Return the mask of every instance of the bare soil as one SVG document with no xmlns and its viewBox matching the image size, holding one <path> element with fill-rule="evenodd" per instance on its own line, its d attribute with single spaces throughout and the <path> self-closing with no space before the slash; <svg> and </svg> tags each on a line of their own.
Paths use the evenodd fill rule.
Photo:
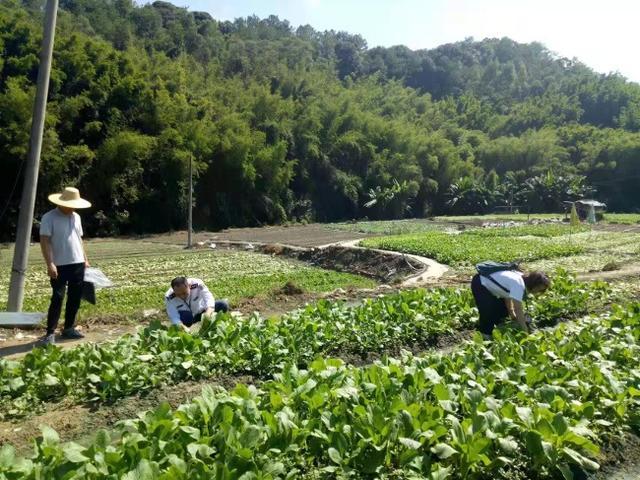
<svg viewBox="0 0 640 480">
<path fill-rule="evenodd" d="M 144 328 L 145 325 L 137 325 L 133 324 L 129 321 L 126 323 L 116 323 L 110 322 L 102 323 L 97 321 L 92 323 L 78 326 L 78 329 L 86 336 L 82 339 L 74 340 L 64 339 L 60 335 L 56 335 L 56 345 L 64 349 L 70 348 L 82 343 L 99 343 L 116 339 L 126 334 L 131 334 L 136 332 L 140 328 Z M 10 330 L 4 329 L 0 329 L 0 357 L 4 357 L 14 359 L 21 357 L 30 352 L 33 348 L 37 348 L 40 340 L 46 332 L 45 328 L 40 327 L 28 330 L 20 330 L 16 329 Z"/>
<path fill-rule="evenodd" d="M 423 266 L 406 257 L 367 249 L 357 249 L 340 246 L 329 246 L 324 248 L 294 249 L 280 245 L 267 245 L 261 249 L 264 253 L 276 255 L 285 255 L 305 262 L 318 267 L 344 272 L 353 273 L 375 279 L 381 282 L 390 283 L 398 283 L 404 278 L 422 270 Z"/>
<path fill-rule="evenodd" d="M 625 436 L 620 442 L 605 446 L 602 450 L 602 455 L 600 461 L 602 468 L 597 472 L 589 477 L 589 480 L 636 480 L 640 479 L 640 437 L 631 433 Z"/>
<path fill-rule="evenodd" d="M 237 242 L 256 242 L 266 244 L 285 244 L 303 247 L 317 247 L 343 241 L 360 239 L 372 236 L 364 233 L 335 230 L 321 224 L 310 224 L 308 225 L 282 226 L 274 226 L 250 228 L 236 228 L 215 232 L 195 232 L 193 238 L 193 242 L 214 242 L 218 241 Z M 187 244 L 187 231 L 177 231 L 171 233 L 142 237 L 147 241 L 174 244 Z"/>
<path fill-rule="evenodd" d="M 600 280 L 609 281 L 621 280 L 633 277 L 640 276 L 640 264 L 629 264 L 620 266 L 621 267 L 617 269 L 610 268 L 605 271 L 589 272 L 576 275 L 579 280 L 588 281 Z"/>
</svg>

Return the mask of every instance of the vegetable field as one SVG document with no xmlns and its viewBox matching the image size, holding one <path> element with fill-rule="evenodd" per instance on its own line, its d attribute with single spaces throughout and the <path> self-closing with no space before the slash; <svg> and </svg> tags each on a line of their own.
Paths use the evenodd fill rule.
<svg viewBox="0 0 640 480">
<path fill-rule="evenodd" d="M 125 421 L 113 432 L 100 432 L 88 446 L 59 442 L 54 430 L 46 426 L 31 458 L 16 458 L 12 446 L 1 447 L 0 474 L 7 478 L 424 478 L 566 478 L 598 468 L 598 456 L 603 443 L 637 424 L 640 404 L 640 379 L 635 360 L 640 352 L 640 304 L 616 308 L 611 314 L 591 316 L 527 337 L 508 329 L 497 333 L 493 342 L 483 342 L 479 336 L 448 353 L 414 357 L 406 353 L 357 368 L 332 357 L 349 352 L 385 352 L 387 348 L 472 325 L 475 317 L 467 291 L 444 289 L 432 291 L 417 290 L 372 300 L 354 308 L 320 303 L 279 319 L 235 318 L 223 314 L 205 322 L 197 336 L 153 326 L 140 335 L 102 346 L 82 346 L 66 353 L 49 347 L 18 362 L 2 363 L 3 411 L 18 415 L 20 404 L 56 401 L 67 395 L 78 401 L 102 402 L 167 380 L 208 375 L 217 368 L 254 372 L 265 380 L 257 386 L 239 385 L 231 391 L 208 388 L 191 403 L 172 411 L 165 404 L 135 420 Z M 614 299 L 617 293 L 603 284 L 582 284 L 560 273 L 554 291 L 531 307 L 540 318 L 556 316 L 558 312 L 575 317 Z"/>
<path fill-rule="evenodd" d="M 338 288 L 374 286 L 375 282 L 362 277 L 308 266 L 302 263 L 244 251 L 222 251 L 206 250 L 186 251 L 177 246 L 140 241 L 103 240 L 87 242 L 87 252 L 92 265 L 102 269 L 115 284 L 114 288 L 98 291 L 98 307 L 84 304 L 79 317 L 94 317 L 107 314 L 134 315 L 148 309 L 163 308 L 162 299 L 172 278 L 179 275 L 184 275 L 202 278 L 217 297 L 230 299 L 232 303 L 244 298 L 269 295 L 291 282 L 308 292 L 327 292 Z M 30 265 L 26 287 L 25 310 L 46 311 L 50 295 L 48 279 L 38 246 L 30 252 Z M 6 300 L 12 253 L 6 249 L 0 258 L 1 265 L 0 298 Z"/>
<path fill-rule="evenodd" d="M 69 437 L 54 423 L 44 422 L 30 452 L 7 441 L 0 448 L 0 479 L 264 479 L 587 480 L 608 464 L 612 450 L 627 451 L 640 428 L 640 288 L 631 278 L 625 284 L 578 280 L 571 272 L 600 269 L 603 261 L 633 263 L 640 257 L 639 234 L 601 231 L 550 224 L 454 230 L 437 223 L 399 222 L 344 223 L 339 229 L 386 235 L 362 240 L 362 245 L 420 254 L 450 265 L 458 276 L 468 274 L 473 263 L 483 260 L 524 260 L 527 267 L 548 269 L 553 281 L 551 290 L 526 302 L 526 312 L 534 318 L 538 330 L 527 336 L 508 322 L 499 326 L 490 342 L 475 332 L 478 313 L 467 284 L 402 290 L 359 301 L 319 300 L 287 313 L 271 316 L 236 312 L 209 317 L 190 332 L 154 320 L 138 332 L 97 344 L 85 343 L 64 350 L 56 346 L 37 348 L 17 360 L 0 359 L 0 429 L 21 429 L 22 423 L 82 405 L 110 412 L 118 404 L 143 396 L 195 384 L 201 394 L 174 408 L 167 403 L 154 403 L 154 409 L 120 417 L 87 437 Z M 89 241 L 89 258 L 117 283 L 117 288 L 100 292 L 99 311 L 83 307 L 86 316 L 107 312 L 135 318 L 142 308 L 157 308 L 170 278 L 179 272 L 203 278 L 218 297 L 240 298 L 272 294 L 290 280 L 310 292 L 375 285 L 369 280 L 249 251 L 186 250 L 148 241 Z M 28 286 L 30 308 L 46 307 L 46 278 L 35 253 Z M 238 380 L 225 388 L 215 383 L 222 376 Z"/>
<path fill-rule="evenodd" d="M 499 235 L 488 237 L 470 232 L 465 232 L 458 234 L 453 234 L 442 232 L 427 232 L 423 233 L 366 239 L 361 242 L 364 247 L 379 248 L 420 255 L 432 258 L 442 263 L 453 265 L 465 265 L 474 264 L 490 258 L 497 261 L 505 261 L 518 260 L 522 262 L 557 257 L 564 257 L 581 253 L 584 249 L 580 245 L 568 243 L 564 241 L 550 239 L 545 241 L 535 238 L 522 238 L 515 241 L 511 237 Z"/>
</svg>

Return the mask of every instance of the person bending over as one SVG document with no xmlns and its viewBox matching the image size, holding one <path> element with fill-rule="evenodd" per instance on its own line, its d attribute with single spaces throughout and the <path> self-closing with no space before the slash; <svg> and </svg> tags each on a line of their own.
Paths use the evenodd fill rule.
<svg viewBox="0 0 640 480">
<path fill-rule="evenodd" d="M 528 272 L 523 272 L 516 270 L 502 270 L 486 274 L 477 273 L 471 281 L 471 288 L 479 313 L 479 320 L 478 329 L 486 337 L 490 337 L 496 325 L 500 324 L 508 317 L 515 321 L 523 331 L 531 333 L 531 320 L 525 315 L 523 302 L 527 293 L 536 295 L 545 292 L 550 286 L 550 278 L 543 272 L 536 271 Z"/>
</svg>

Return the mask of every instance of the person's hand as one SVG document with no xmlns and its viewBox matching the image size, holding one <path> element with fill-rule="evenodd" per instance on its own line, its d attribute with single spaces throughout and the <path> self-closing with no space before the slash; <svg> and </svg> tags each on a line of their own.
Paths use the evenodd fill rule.
<svg viewBox="0 0 640 480">
<path fill-rule="evenodd" d="M 186 324 L 181 323 L 181 325 L 184 331 L 188 333 L 191 333 L 190 329 L 191 328 L 185 325 Z"/>
<path fill-rule="evenodd" d="M 530 333 L 532 333 L 533 332 L 535 328 L 533 324 L 533 321 L 531 317 L 527 315 L 525 318 L 525 322 L 527 327 L 527 331 Z"/>
<path fill-rule="evenodd" d="M 209 307 L 205 310 L 204 315 L 209 316 L 213 315 L 214 313 L 214 308 L 210 307 Z"/>
<path fill-rule="evenodd" d="M 84 266 L 85 264 L 85 268 L 89 268 L 90 267 L 90 263 L 89 263 L 88 259 L 85 259 Z"/>
<path fill-rule="evenodd" d="M 49 277 L 54 280 L 58 278 L 58 273 L 56 265 L 52 262 L 51 262 L 47 265 L 47 269 L 48 275 Z"/>
</svg>

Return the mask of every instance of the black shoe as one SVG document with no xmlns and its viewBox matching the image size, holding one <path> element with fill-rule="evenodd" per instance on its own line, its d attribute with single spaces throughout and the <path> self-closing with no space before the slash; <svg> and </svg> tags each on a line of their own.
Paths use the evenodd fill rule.
<svg viewBox="0 0 640 480">
<path fill-rule="evenodd" d="M 84 338 L 84 335 L 74 328 L 70 328 L 68 329 L 64 329 L 61 334 L 63 338 L 70 339 L 80 339 Z"/>
</svg>

